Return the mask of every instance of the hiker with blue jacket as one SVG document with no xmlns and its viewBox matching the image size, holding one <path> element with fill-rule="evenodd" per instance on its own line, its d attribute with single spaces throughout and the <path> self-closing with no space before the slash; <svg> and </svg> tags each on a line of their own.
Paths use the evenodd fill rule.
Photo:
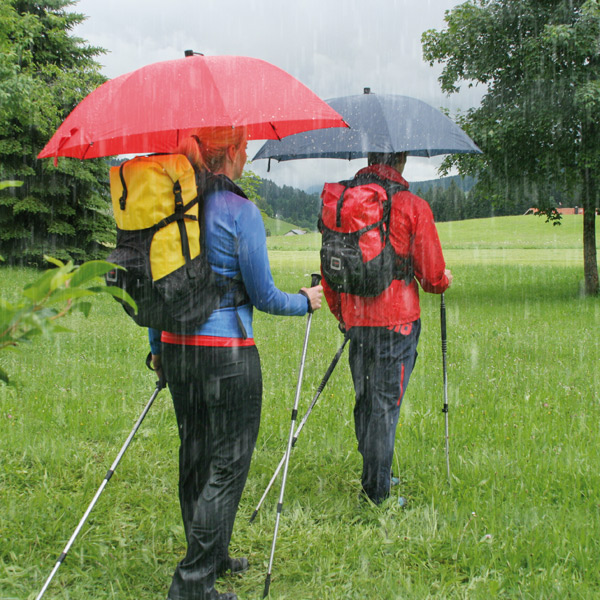
<svg viewBox="0 0 600 600">
<path fill-rule="evenodd" d="M 446 267 L 432 212 L 426 201 L 408 191 L 408 184 L 402 175 L 408 154 L 403 152 L 390 154 L 369 153 L 368 166 L 360 170 L 352 181 L 325 185 L 322 196 L 323 202 L 322 224 L 329 216 L 331 228 L 342 230 L 345 223 L 355 224 L 349 229 L 362 227 L 361 220 L 379 203 L 366 204 L 378 193 L 383 193 L 388 209 L 386 226 L 397 273 L 390 270 L 390 278 L 374 293 L 346 293 L 332 287 L 336 269 L 341 272 L 342 259 L 337 257 L 335 247 L 331 251 L 330 263 L 322 261 L 324 294 L 331 311 L 340 323 L 340 327 L 350 338 L 349 360 L 355 391 L 354 420 L 358 449 L 363 459 L 361 482 L 363 495 L 377 505 L 383 502 L 390 494 L 392 464 L 396 430 L 401 405 L 417 356 L 417 348 L 421 327 L 418 283 L 425 292 L 441 294 L 451 285 L 452 275 Z M 361 240 L 361 252 L 368 253 L 372 241 L 380 242 L 379 230 L 366 227 L 361 231 L 369 232 Z M 328 234 L 335 238 L 335 231 L 324 231 L 322 227 L 324 245 Z M 350 211 L 354 207 L 354 214 L 345 214 L 345 205 Z M 376 274 L 380 279 L 385 268 Z M 333 267 L 328 280 L 328 267 Z M 391 190 L 388 197 L 384 190 Z"/>
<path fill-rule="evenodd" d="M 246 133 L 244 128 L 223 127 L 201 132 L 183 140 L 176 152 L 185 155 L 196 169 L 218 175 L 207 177 L 204 193 L 205 237 L 208 260 L 217 277 L 236 284 L 223 296 L 220 305 L 198 329 L 185 335 L 163 331 L 149 330 L 153 367 L 160 374 L 164 372 L 173 400 L 180 437 L 179 464 L 179 498 L 187 545 L 186 555 L 176 567 L 169 592 L 168 600 L 235 600 L 235 593 L 219 593 L 214 589 L 215 580 L 228 571 L 235 573 L 248 569 L 247 558 L 230 558 L 228 550 L 236 513 L 247 476 L 259 429 L 262 397 L 262 380 L 259 354 L 254 341 L 252 318 L 254 308 L 276 315 L 302 316 L 321 307 L 322 286 L 303 288 L 296 294 L 284 293 L 275 286 L 268 261 L 265 230 L 260 212 L 233 181 L 241 177 L 246 160 Z"/>
</svg>

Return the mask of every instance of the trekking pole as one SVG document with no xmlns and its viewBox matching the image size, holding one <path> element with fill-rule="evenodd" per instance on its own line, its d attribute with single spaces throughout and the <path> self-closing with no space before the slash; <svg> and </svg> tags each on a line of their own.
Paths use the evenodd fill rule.
<svg viewBox="0 0 600 600">
<path fill-rule="evenodd" d="M 446 324 L 446 312 L 444 295 L 442 292 L 441 297 L 440 313 L 441 327 L 442 357 L 443 367 L 443 389 L 444 403 L 442 411 L 445 415 L 445 450 L 447 471 L 448 483 L 451 484 L 449 453 L 449 436 L 448 413 L 448 401 L 447 378 L 447 362 L 446 357 L 447 347 Z"/>
<path fill-rule="evenodd" d="M 349 339 L 347 333 L 341 346 L 338 350 L 319 385 L 308 409 L 295 432 L 292 440 L 291 447 L 294 448 L 298 438 L 316 403 L 338 362 Z M 264 501 L 284 464 L 287 452 L 284 454 L 252 515 L 249 521 L 251 524 L 256 517 Z"/>
<path fill-rule="evenodd" d="M 84 514 L 75 530 L 58 559 L 53 569 L 35 600 L 40 600 L 46 591 L 49 585 L 65 558 L 88 517 L 115 470 L 133 438 L 161 389 L 165 386 L 165 381 L 161 378 L 156 384 L 156 388 L 135 425 L 110 468 L 95 495 Z"/>
<path fill-rule="evenodd" d="M 284 494 L 294 431 L 297 414 L 304 367 L 309 336 L 313 311 L 311 310 L 308 315 L 305 335 L 294 402 L 291 418 L 291 423 L 286 453 L 284 457 L 284 462 L 281 488 L 277 510 L 276 520 L 267 576 L 266 577 L 263 598 L 267 597 L 269 591 L 277 537 L 280 520 L 283 504 Z M 318 285 L 321 278 L 321 274 L 313 273 L 311 280 L 311 287 Z"/>
</svg>

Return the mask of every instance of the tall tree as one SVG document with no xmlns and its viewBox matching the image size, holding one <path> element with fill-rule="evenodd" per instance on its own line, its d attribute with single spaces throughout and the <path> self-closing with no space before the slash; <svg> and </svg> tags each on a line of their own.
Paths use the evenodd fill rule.
<svg viewBox="0 0 600 600">
<path fill-rule="evenodd" d="M 441 31 L 429 30 L 422 37 L 425 58 L 432 64 L 438 62 L 444 65 L 440 80 L 443 91 L 457 92 L 461 83 L 485 85 L 486 89 L 480 108 L 469 110 L 460 121 L 485 153 L 481 156 L 452 156 L 447 164 L 456 164 L 461 172 L 478 177 L 477 193 L 488 195 L 496 206 L 517 205 L 525 198 L 555 220 L 556 194 L 561 192 L 569 195 L 584 208 L 583 228 L 585 289 L 587 294 L 599 294 L 595 230 L 595 211 L 598 206 L 600 162 L 600 10 L 599 0 L 468 0 L 445 14 L 446 28 Z"/>
<path fill-rule="evenodd" d="M 7 260 L 40 263 L 44 254 L 79 260 L 100 257 L 107 253 L 103 245 L 114 240 L 114 227 L 110 214 L 110 203 L 107 184 L 107 168 L 104 160 L 86 161 L 60 159 L 56 167 L 51 161 L 37 161 L 36 156 L 60 123 L 83 97 L 104 81 L 94 58 L 105 51 L 88 45 L 82 40 L 72 35 L 73 28 L 85 19 L 82 14 L 67 11 L 77 2 L 69 0 L 0 0 L 0 167 L 0 179 L 23 180 L 24 186 L 0 191 L 0 252 Z"/>
</svg>

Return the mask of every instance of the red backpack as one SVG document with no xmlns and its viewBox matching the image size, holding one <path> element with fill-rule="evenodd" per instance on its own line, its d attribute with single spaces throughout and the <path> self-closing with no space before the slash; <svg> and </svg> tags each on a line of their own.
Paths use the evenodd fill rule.
<svg viewBox="0 0 600 600">
<path fill-rule="evenodd" d="M 378 296 L 396 279 L 410 280 L 414 276 L 411 256 L 397 256 L 390 240 L 389 228 L 392 198 L 396 192 L 408 190 L 404 185 L 370 174 L 365 174 L 348 181 L 325 184 L 321 197 L 322 202 L 319 220 L 319 230 L 322 235 L 322 245 L 320 253 L 322 273 L 329 286 L 335 291 L 366 297 Z"/>
</svg>

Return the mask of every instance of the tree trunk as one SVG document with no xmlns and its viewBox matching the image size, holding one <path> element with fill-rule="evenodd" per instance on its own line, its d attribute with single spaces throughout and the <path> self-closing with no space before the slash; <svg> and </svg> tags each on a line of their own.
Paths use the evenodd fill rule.
<svg viewBox="0 0 600 600">
<path fill-rule="evenodd" d="M 583 206 L 584 211 L 583 220 L 583 245 L 584 267 L 585 291 L 585 295 L 598 295 L 600 290 L 599 283 L 596 242 L 595 222 L 597 201 L 597 183 L 594 175 L 590 169 L 586 169 L 584 175 L 584 183 Z"/>
</svg>

